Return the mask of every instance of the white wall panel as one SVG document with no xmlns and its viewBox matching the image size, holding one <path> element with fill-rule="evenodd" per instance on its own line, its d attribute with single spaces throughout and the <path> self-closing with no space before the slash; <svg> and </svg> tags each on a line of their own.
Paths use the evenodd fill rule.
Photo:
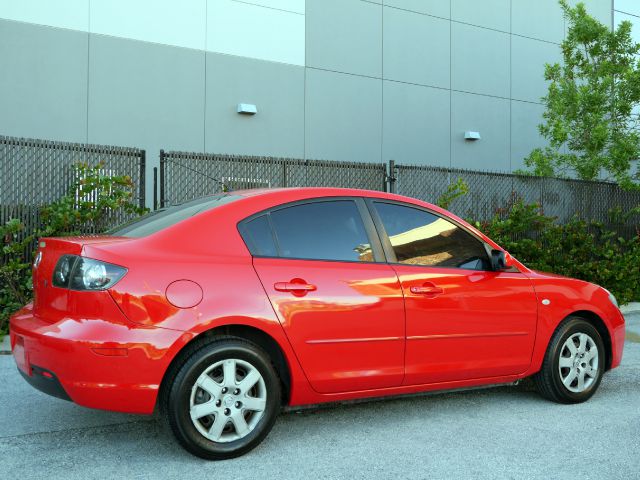
<svg viewBox="0 0 640 480">
<path fill-rule="evenodd" d="M 5 19 L 63 28 L 85 31 L 88 31 L 89 5 L 89 0 L 0 0 L 0 18 Z"/>
<path fill-rule="evenodd" d="M 207 50 L 215 52 L 299 65 L 305 65 L 305 15 L 272 9 L 232 0 L 208 0 L 207 15 Z"/>
<path fill-rule="evenodd" d="M 298 13 L 303 14 L 305 13 L 305 0 L 240 0 L 245 3 L 249 3 L 266 7 Z"/>
<path fill-rule="evenodd" d="M 91 0 L 90 17 L 90 28 L 91 32 L 119 37 L 202 50 L 205 48 L 206 0 L 134 0 Z"/>
</svg>

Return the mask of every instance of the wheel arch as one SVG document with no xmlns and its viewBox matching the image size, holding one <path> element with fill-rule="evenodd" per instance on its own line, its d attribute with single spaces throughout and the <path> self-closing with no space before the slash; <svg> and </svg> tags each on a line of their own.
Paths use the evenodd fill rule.
<svg viewBox="0 0 640 480">
<path fill-rule="evenodd" d="M 594 312 L 589 310 L 579 310 L 574 312 L 573 312 L 568 316 L 579 317 L 585 320 L 594 326 L 602 338 L 605 348 L 605 370 L 611 369 L 613 351 L 612 350 L 612 342 L 610 332 L 602 318 Z"/>
<path fill-rule="evenodd" d="M 270 334 L 259 328 L 244 324 L 223 324 L 204 331 L 195 336 L 183 345 L 171 361 L 162 378 L 159 391 L 163 392 L 169 380 L 175 376 L 178 367 L 184 363 L 185 357 L 190 347 L 195 343 L 207 344 L 222 336 L 229 336 L 241 338 L 249 341 L 264 349 L 271 359 L 280 379 L 282 388 L 282 405 L 288 405 L 291 391 L 291 372 L 285 354 L 279 344 Z M 161 392 L 157 397 L 161 399 Z"/>
</svg>

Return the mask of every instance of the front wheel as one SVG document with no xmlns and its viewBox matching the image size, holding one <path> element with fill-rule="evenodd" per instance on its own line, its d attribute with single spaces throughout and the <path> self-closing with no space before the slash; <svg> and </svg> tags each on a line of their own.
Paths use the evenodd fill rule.
<svg viewBox="0 0 640 480">
<path fill-rule="evenodd" d="M 222 338 L 189 351 L 184 363 L 177 371 L 163 398 L 165 417 L 179 443 L 190 452 L 205 459 L 218 460 L 236 457 L 247 452 L 259 444 L 269 432 L 280 409 L 281 393 L 280 382 L 267 354 L 255 344 L 236 338 Z"/>
<path fill-rule="evenodd" d="M 534 377 L 535 384 L 540 394 L 546 398 L 559 403 L 577 403 L 586 401 L 595 393 L 601 381 L 604 372 L 605 362 L 605 353 L 604 344 L 598 331 L 592 324 L 579 317 L 568 317 L 557 329 L 548 345 L 541 369 Z"/>
</svg>

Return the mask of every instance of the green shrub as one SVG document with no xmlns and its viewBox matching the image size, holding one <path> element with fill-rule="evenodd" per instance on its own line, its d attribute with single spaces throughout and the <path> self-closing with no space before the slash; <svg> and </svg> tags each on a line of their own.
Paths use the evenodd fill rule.
<svg viewBox="0 0 640 480">
<path fill-rule="evenodd" d="M 601 223 L 574 218 L 563 224 L 556 223 L 555 219 L 542 214 L 537 204 L 524 204 L 520 199 L 504 212 L 499 212 L 490 222 L 474 222 L 480 229 L 518 259 L 531 268 L 581 279 L 601 285 L 613 293 L 621 304 L 640 300 L 640 231 L 628 240 L 619 234 L 619 227 L 630 224 L 630 219 L 639 213 L 637 208 L 623 215 L 618 209 L 611 212 L 611 226 L 607 227 Z"/>
<path fill-rule="evenodd" d="M 144 213 L 144 209 L 139 208 L 133 201 L 134 184 L 129 176 L 114 176 L 105 174 L 102 162 L 92 167 L 84 162 L 74 166 L 76 180 L 65 195 L 56 201 L 40 209 L 41 226 L 29 229 L 18 219 L 11 219 L 4 225 L 0 225 L 0 240 L 2 247 L 0 270 L 0 337 L 7 331 L 9 318 L 11 314 L 30 301 L 32 292 L 31 265 L 33 260 L 35 240 L 42 237 L 77 235 L 84 233 L 99 233 L 105 231 L 121 212 L 133 215 Z"/>
</svg>

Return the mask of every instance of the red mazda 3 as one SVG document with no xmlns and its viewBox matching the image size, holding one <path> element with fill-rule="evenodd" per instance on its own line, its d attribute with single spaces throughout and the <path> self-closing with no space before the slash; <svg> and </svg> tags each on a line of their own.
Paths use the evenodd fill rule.
<svg viewBox="0 0 640 480">
<path fill-rule="evenodd" d="M 41 238 L 33 270 L 34 300 L 11 318 L 11 346 L 20 373 L 34 387 L 82 406 L 150 415 L 158 406 L 179 442 L 191 453 L 211 460 L 239 456 L 257 445 L 269 432 L 281 407 L 514 382 L 532 375 L 542 396 L 560 403 L 584 402 L 596 392 L 604 372 L 619 365 L 623 351 L 624 321 L 613 296 L 603 288 L 586 282 L 532 271 L 462 219 L 431 204 L 392 194 L 350 189 L 300 188 L 244 191 L 214 195 L 157 211 L 100 237 Z"/>
</svg>

